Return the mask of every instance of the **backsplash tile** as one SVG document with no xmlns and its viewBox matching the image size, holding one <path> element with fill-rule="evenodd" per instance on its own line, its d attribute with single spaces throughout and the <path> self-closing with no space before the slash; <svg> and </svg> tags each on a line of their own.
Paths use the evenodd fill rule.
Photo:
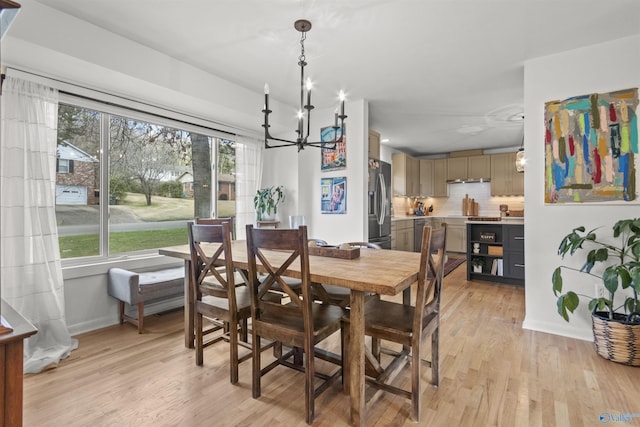
<svg viewBox="0 0 640 427">
<path fill-rule="evenodd" d="M 458 184 L 448 184 L 449 188 L 449 198 L 431 198 L 419 199 L 425 203 L 426 209 L 432 204 L 434 209 L 431 216 L 443 216 L 462 215 L 462 201 L 467 195 L 479 204 L 479 216 L 500 216 L 499 206 L 504 203 L 512 210 L 524 210 L 524 196 L 500 197 L 492 197 L 490 183 L 463 183 Z M 409 202 L 415 200 L 406 198 L 394 197 L 393 201 L 394 215 L 402 215 L 406 214 L 410 206 Z"/>
</svg>

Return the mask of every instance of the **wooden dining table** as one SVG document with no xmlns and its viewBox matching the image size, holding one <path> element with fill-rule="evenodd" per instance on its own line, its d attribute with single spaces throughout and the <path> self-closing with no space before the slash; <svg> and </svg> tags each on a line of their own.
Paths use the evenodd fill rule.
<svg viewBox="0 0 640 427">
<path fill-rule="evenodd" d="M 393 296 L 405 291 L 403 299 L 408 304 L 409 287 L 418 280 L 420 253 L 390 250 L 372 250 L 362 249 L 358 258 L 352 259 L 344 259 L 309 255 L 311 282 L 329 284 L 350 289 L 350 337 L 348 359 L 350 376 L 349 393 L 351 401 L 351 424 L 357 426 L 365 425 L 365 351 L 364 312 L 365 294 L 370 293 Z M 194 345 L 194 291 L 189 281 L 190 261 L 189 245 L 181 245 L 159 249 L 159 254 L 183 259 L 185 263 L 185 345 L 191 349 Z M 248 270 L 248 262 L 246 241 L 238 240 L 232 242 L 233 265 L 236 269 Z M 300 270 L 299 263 L 293 263 L 284 275 L 300 278 Z M 211 244 L 211 250 L 215 250 L 215 244 Z"/>
</svg>

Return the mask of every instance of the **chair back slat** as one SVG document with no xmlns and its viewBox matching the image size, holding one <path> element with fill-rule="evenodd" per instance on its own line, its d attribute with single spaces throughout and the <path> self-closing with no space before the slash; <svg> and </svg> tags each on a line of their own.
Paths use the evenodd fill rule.
<svg viewBox="0 0 640 427">
<path fill-rule="evenodd" d="M 444 263 L 446 256 L 446 223 L 443 223 L 441 228 L 434 230 L 428 226 L 424 226 L 422 239 L 420 267 L 418 278 L 418 283 L 413 330 L 418 331 L 422 330 L 425 319 L 433 313 L 439 311 L 440 297 L 444 268 Z"/>
<path fill-rule="evenodd" d="M 225 222 L 229 222 L 231 234 L 233 241 L 236 237 L 235 232 L 235 224 L 234 217 L 216 218 L 203 218 L 195 217 L 195 224 L 212 225 L 221 225 Z"/>
<path fill-rule="evenodd" d="M 194 292 L 198 295 L 202 293 L 201 287 L 207 284 L 213 284 L 221 287 L 221 291 L 214 292 L 215 296 L 225 297 L 229 299 L 229 305 L 230 309 L 236 310 L 234 271 L 231 248 L 231 232 L 229 222 L 222 221 L 221 225 L 207 224 L 197 224 L 189 221 L 188 228 L 189 243 L 191 256 L 191 278 L 195 288 Z M 217 247 L 209 244 L 219 243 Z"/>
<path fill-rule="evenodd" d="M 312 331 L 311 319 L 312 301 L 310 287 L 307 232 L 306 226 L 301 226 L 297 229 L 257 229 L 251 225 L 247 225 L 247 244 L 249 271 L 249 283 L 251 288 L 252 308 L 252 317 L 258 321 L 268 315 L 300 317 L 304 320 L 305 330 Z M 294 263 L 300 263 L 301 281 L 301 293 L 291 288 L 283 278 L 287 270 Z M 289 298 L 291 302 L 285 305 L 275 304 L 272 297 L 272 290 L 284 291 Z M 261 283 L 258 277 L 258 270 L 264 277 Z"/>
</svg>

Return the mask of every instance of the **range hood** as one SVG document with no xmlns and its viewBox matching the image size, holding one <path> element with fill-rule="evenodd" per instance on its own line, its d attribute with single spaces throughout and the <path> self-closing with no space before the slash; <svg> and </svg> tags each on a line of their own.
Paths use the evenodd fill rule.
<svg viewBox="0 0 640 427">
<path fill-rule="evenodd" d="M 479 179 L 469 179 L 463 180 L 459 179 L 453 180 L 447 180 L 446 182 L 449 184 L 454 184 L 473 183 L 477 183 L 490 182 L 490 178 L 481 178 Z"/>
</svg>

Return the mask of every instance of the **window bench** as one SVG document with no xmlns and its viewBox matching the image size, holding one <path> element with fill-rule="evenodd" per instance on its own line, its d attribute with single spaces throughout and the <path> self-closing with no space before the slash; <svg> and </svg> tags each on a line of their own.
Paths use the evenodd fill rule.
<svg viewBox="0 0 640 427">
<path fill-rule="evenodd" d="M 184 295 L 184 267 L 175 267 L 148 272 L 138 273 L 119 268 L 110 268 L 108 274 L 108 294 L 119 300 L 119 320 L 121 325 L 126 321 L 138 326 L 138 333 L 143 333 L 144 303 L 150 300 L 164 297 Z M 125 314 L 125 303 L 132 305 L 137 305 L 138 311 L 137 319 Z"/>
</svg>

